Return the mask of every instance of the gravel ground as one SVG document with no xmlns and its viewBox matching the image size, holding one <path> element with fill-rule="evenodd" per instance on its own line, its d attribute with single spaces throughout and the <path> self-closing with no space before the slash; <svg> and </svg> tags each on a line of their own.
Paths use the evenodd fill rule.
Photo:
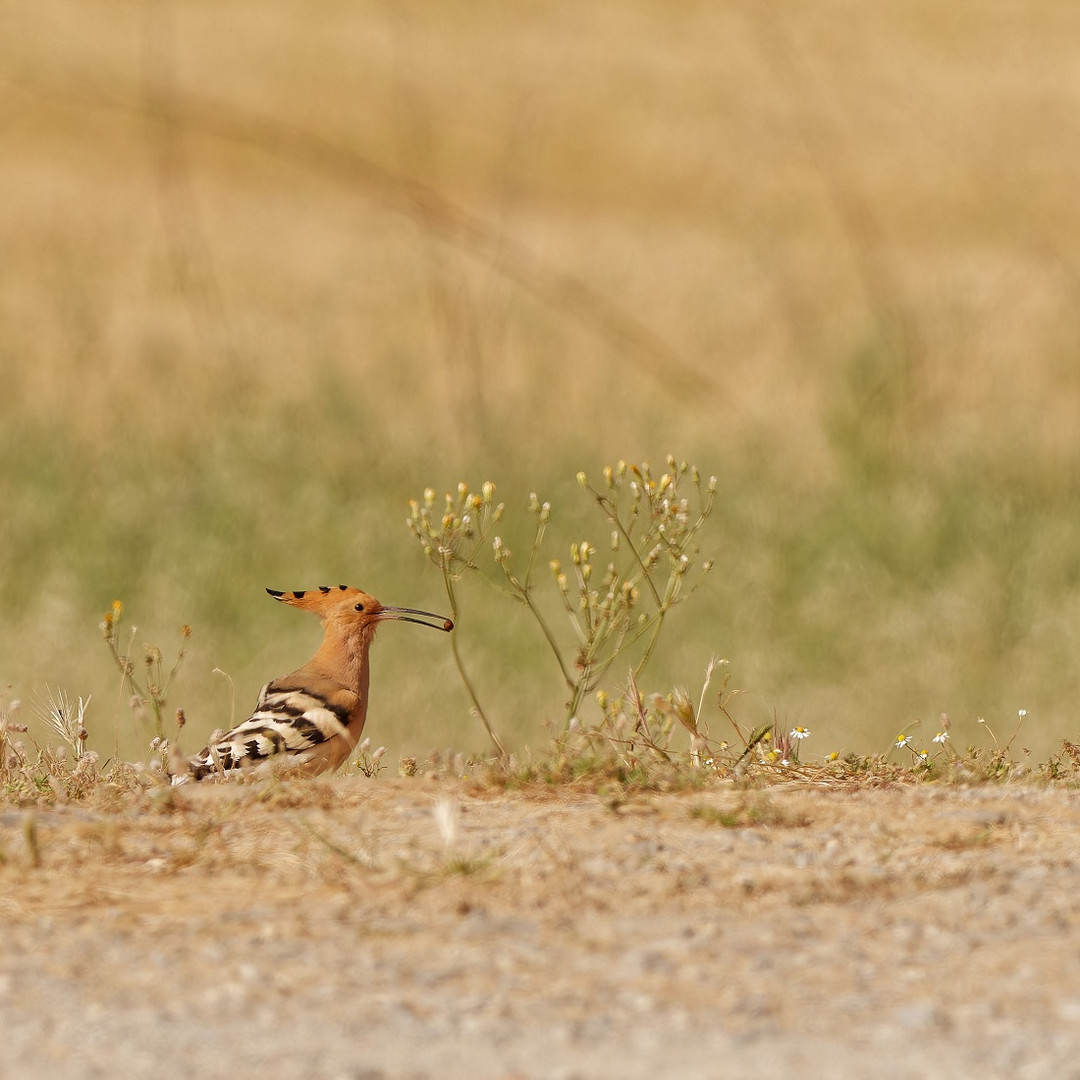
<svg viewBox="0 0 1080 1080">
<path fill-rule="evenodd" d="M 591 795 L 478 794 L 457 782 L 342 779 L 259 787 L 200 785 L 141 797 L 101 794 L 87 806 L 0 810 L 0 1077 L 268 1076 L 278 1078 L 866 1077 L 1080 1077 L 1080 863 L 1076 839 L 1080 808 L 1074 793 L 1033 787 L 960 789 L 923 785 L 869 790 L 797 787 L 608 799 Z"/>
</svg>

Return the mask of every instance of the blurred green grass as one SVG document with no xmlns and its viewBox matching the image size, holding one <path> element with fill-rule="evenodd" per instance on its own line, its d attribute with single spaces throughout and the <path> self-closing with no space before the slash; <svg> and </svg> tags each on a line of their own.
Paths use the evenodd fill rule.
<svg viewBox="0 0 1080 1080">
<path fill-rule="evenodd" d="M 949 712 L 957 740 L 981 738 L 976 716 L 1006 734 L 1021 707 L 1030 713 L 1020 741 L 1043 754 L 1075 730 L 1080 585 L 1077 204 L 1080 135 L 1067 105 L 1080 93 L 1080 44 L 1071 7 L 1041 0 L 1025 9 L 876 2 L 669 9 L 648 0 L 605 7 L 323 3 L 314 19 L 306 5 L 0 3 L 0 250 L 0 684 L 29 704 L 46 683 L 93 698 L 90 741 L 108 751 L 115 719 L 129 727 L 96 625 L 114 599 L 167 657 L 183 622 L 195 631 L 175 695 L 196 739 L 228 721 L 230 673 L 241 715 L 264 680 L 302 663 L 319 637 L 314 622 L 274 606 L 261 591 L 349 581 L 393 603 L 439 609 L 441 584 L 403 527 L 410 495 L 490 478 L 513 509 L 534 489 L 554 503 L 553 539 L 597 535 L 572 477 L 618 458 L 659 462 L 670 451 L 720 476 L 720 503 L 705 537 L 718 566 L 700 594 L 675 614 L 646 688 L 697 683 L 712 652 L 728 657 L 748 720 L 778 715 L 812 728 L 817 749 L 882 750 L 901 727 Z M 370 736 L 399 753 L 484 745 L 441 640 L 391 626 L 377 643 Z M 467 590 L 461 642 L 494 718 L 515 745 L 537 744 L 560 713 L 560 687 L 530 625 L 493 592 Z M 447 206 L 465 209 L 488 230 L 477 249 Z M 365 180 L 365 162 L 402 179 Z M 434 195 L 407 199 L 409 178 Z"/>
</svg>

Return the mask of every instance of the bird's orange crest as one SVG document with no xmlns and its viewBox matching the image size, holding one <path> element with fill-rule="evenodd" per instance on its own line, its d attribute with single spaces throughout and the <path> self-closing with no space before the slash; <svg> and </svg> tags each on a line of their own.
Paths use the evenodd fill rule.
<svg viewBox="0 0 1080 1080">
<path fill-rule="evenodd" d="M 351 586 L 340 585 L 338 586 L 320 586 L 316 589 L 291 591 L 265 590 L 274 598 L 289 605 L 318 613 L 324 618 L 331 613 L 350 606 L 359 611 L 366 611 L 373 614 L 377 613 L 382 606 L 375 598 L 359 589 Z M 363 606 L 356 608 L 357 603 Z"/>
</svg>

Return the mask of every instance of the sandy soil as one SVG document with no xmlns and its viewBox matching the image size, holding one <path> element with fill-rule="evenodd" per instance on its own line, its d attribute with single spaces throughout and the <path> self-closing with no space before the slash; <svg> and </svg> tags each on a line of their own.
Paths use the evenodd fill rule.
<svg viewBox="0 0 1080 1080">
<path fill-rule="evenodd" d="M 0 1076 L 16 1078 L 125 1076 L 412 1078 L 1080 1076 L 1080 803 L 1072 792 L 1031 788 L 946 789 L 926 785 L 870 790 L 796 788 L 639 796 L 479 794 L 454 781 L 341 779 L 258 787 L 195 785 L 138 798 L 101 793 L 90 806 L 0 810 Z"/>
</svg>

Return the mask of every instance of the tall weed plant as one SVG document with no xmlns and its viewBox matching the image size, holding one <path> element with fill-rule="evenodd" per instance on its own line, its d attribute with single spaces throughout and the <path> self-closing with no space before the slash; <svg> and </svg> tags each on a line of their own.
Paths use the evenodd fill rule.
<svg viewBox="0 0 1080 1080">
<path fill-rule="evenodd" d="M 439 569 L 456 626 L 460 626 L 459 592 L 466 579 L 483 578 L 498 595 L 526 608 L 552 661 L 553 673 L 566 692 L 562 732 L 568 731 L 586 699 L 628 663 L 632 681 L 639 677 L 656 650 L 665 622 L 673 608 L 690 597 L 713 566 L 713 559 L 701 559 L 698 537 L 715 506 L 717 477 L 703 479 L 697 467 L 668 456 L 666 470 L 657 477 L 649 463 L 604 465 L 601 482 L 594 484 L 582 470 L 576 480 L 601 522 L 602 541 L 587 537 L 551 539 L 552 506 L 534 491 L 523 502 L 532 518 L 532 540 L 524 557 L 516 557 L 497 530 L 504 517 L 505 503 L 495 501 L 496 485 L 487 480 L 475 491 L 464 480 L 439 500 L 433 487 L 411 501 L 407 525 L 428 559 Z M 453 657 L 474 709 L 500 755 L 507 753 L 458 648 L 454 630 Z"/>
</svg>

